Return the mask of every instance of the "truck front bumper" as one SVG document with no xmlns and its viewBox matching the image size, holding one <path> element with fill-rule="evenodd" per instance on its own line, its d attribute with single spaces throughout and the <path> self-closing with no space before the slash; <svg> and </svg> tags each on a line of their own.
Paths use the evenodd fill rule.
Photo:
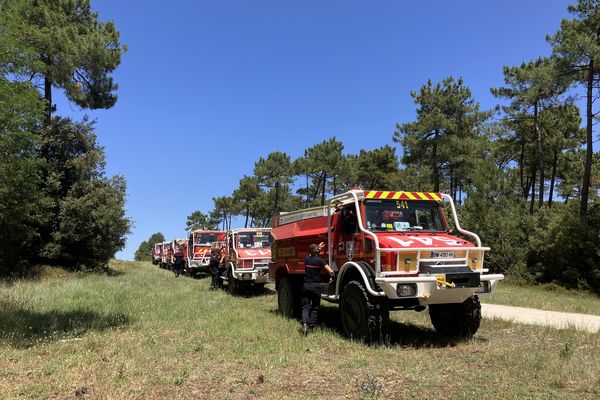
<svg viewBox="0 0 600 400">
<path fill-rule="evenodd" d="M 204 271 L 207 271 L 208 269 L 209 264 L 210 260 L 208 259 L 205 259 L 201 260 L 194 260 L 190 261 L 189 265 L 190 269 L 196 269 Z"/>
<path fill-rule="evenodd" d="M 234 278 L 242 282 L 254 283 L 259 284 L 265 284 L 269 282 L 269 272 L 268 267 L 258 267 L 260 268 L 248 269 L 238 269 L 234 270 L 233 274 Z"/>
<path fill-rule="evenodd" d="M 483 274 L 473 273 L 471 274 L 448 274 L 442 277 L 429 275 L 412 277 L 384 277 L 376 278 L 375 282 L 389 299 L 417 299 L 420 305 L 426 306 L 432 304 L 462 303 L 467 299 L 475 294 L 487 294 L 493 292 L 499 281 L 503 279 L 505 275 L 499 274 Z"/>
</svg>

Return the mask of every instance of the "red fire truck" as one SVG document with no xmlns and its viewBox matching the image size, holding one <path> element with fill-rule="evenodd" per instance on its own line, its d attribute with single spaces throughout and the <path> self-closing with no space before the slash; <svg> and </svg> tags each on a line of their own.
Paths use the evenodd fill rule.
<svg viewBox="0 0 600 400">
<path fill-rule="evenodd" d="M 156 243 L 153 248 L 152 251 L 152 264 L 155 265 L 159 264 L 161 260 L 162 247 L 163 243 Z"/>
<path fill-rule="evenodd" d="M 162 243 L 162 250 L 161 254 L 160 263 L 159 264 L 160 268 L 166 269 L 170 268 L 171 261 L 172 257 L 172 241 L 166 241 Z"/>
<path fill-rule="evenodd" d="M 224 231 L 202 230 L 196 230 L 189 233 L 186 249 L 186 266 L 188 274 L 194 276 L 199 272 L 207 272 L 210 259 L 212 243 L 225 241 L 226 234 Z"/>
<path fill-rule="evenodd" d="M 262 288 L 268 281 L 269 264 L 271 260 L 271 251 L 272 237 L 270 228 L 242 228 L 231 230 L 227 232 L 225 243 L 226 259 L 225 257 L 222 278 L 228 285 L 228 290 L 232 293 L 236 293 L 242 285 L 248 285 L 252 284 L 257 288 Z"/>
<path fill-rule="evenodd" d="M 280 214 L 273 220 L 273 261 L 270 265 L 270 279 L 275 282 L 278 295 L 278 307 L 281 313 L 288 316 L 297 315 L 300 307 L 305 258 L 310 244 L 322 242 L 328 243 L 323 256 L 337 273 L 331 285 L 324 277 L 321 296 L 323 300 L 339 304 L 343 328 L 347 336 L 370 341 L 386 340 L 389 315 L 389 310 L 403 309 L 422 311 L 428 307 L 431 321 L 437 332 L 445 336 L 469 338 L 479 329 L 482 309 L 477 295 L 492 292 L 504 276 L 500 274 L 489 274 L 483 265 L 484 254 L 489 248 L 483 247 L 477 235 L 461 228 L 452 198 L 446 194 L 352 190 L 329 199 L 326 206 Z M 442 205 L 446 201 L 452 213 L 453 229 L 449 227 Z M 452 235 L 455 228 L 460 236 Z"/>
</svg>

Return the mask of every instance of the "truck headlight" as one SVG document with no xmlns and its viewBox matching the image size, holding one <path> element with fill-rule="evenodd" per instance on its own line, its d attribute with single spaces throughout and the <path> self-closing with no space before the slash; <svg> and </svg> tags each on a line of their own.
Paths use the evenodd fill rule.
<svg viewBox="0 0 600 400">
<path fill-rule="evenodd" d="M 410 283 L 400 284 L 401 283 L 397 284 L 396 290 L 398 297 L 415 297 L 417 293 L 417 285 L 414 283 Z"/>
</svg>

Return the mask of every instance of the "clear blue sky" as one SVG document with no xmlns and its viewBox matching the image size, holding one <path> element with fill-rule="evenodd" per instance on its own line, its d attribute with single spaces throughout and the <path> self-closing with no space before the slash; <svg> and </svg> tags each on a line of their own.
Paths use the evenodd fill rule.
<svg viewBox="0 0 600 400">
<path fill-rule="evenodd" d="M 415 107 L 409 94 L 431 78 L 435 83 L 449 75 L 462 76 L 483 108 L 491 108 L 497 103 L 488 88 L 503 84 L 502 65 L 516 65 L 551 52 L 544 35 L 556 32 L 561 19 L 568 17 L 566 0 L 358 1 L 354 0 L 286 1 L 277 0 L 145 1 L 91 0 L 102 20 L 114 20 L 128 49 L 113 77 L 120 86 L 118 103 L 110 110 L 82 111 L 57 96 L 58 114 L 79 118 L 86 113 L 97 120 L 96 130 L 100 144 L 106 147 L 107 174 L 123 174 L 128 182 L 127 214 L 135 222 L 125 249 L 116 256 L 131 259 L 140 242 L 159 230 L 168 238 L 183 237 L 186 217 L 195 210 L 210 211 L 213 196 L 230 195 L 243 175 L 252 173 L 255 160 L 273 151 L 285 151 L 295 158 L 303 154 L 304 149 L 334 135 L 343 142 L 347 153 L 391 144 L 395 123 L 413 120 Z"/>
</svg>

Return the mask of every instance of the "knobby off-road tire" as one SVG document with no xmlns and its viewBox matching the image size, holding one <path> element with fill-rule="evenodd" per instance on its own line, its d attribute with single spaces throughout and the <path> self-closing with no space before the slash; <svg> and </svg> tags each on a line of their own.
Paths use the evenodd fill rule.
<svg viewBox="0 0 600 400">
<path fill-rule="evenodd" d="M 444 336 L 457 339 L 469 339 L 476 333 L 479 328 L 481 320 L 481 306 L 478 296 L 467 299 L 464 303 L 430 305 L 429 310 L 430 318 L 436 332 Z"/>
<path fill-rule="evenodd" d="M 340 309 L 342 324 L 346 336 L 352 339 L 359 339 L 368 343 L 377 344 L 375 343 L 384 344 L 388 339 L 389 311 L 384 299 L 377 298 L 369 294 L 363 283 L 356 281 L 351 281 L 345 285 L 341 296 Z"/>
<path fill-rule="evenodd" d="M 300 316 L 301 312 L 301 308 L 302 296 L 301 292 L 302 288 L 298 285 L 294 285 L 289 277 L 283 277 L 280 281 L 277 289 L 278 307 L 279 312 L 284 316 L 288 318 L 296 318 Z"/>
</svg>

